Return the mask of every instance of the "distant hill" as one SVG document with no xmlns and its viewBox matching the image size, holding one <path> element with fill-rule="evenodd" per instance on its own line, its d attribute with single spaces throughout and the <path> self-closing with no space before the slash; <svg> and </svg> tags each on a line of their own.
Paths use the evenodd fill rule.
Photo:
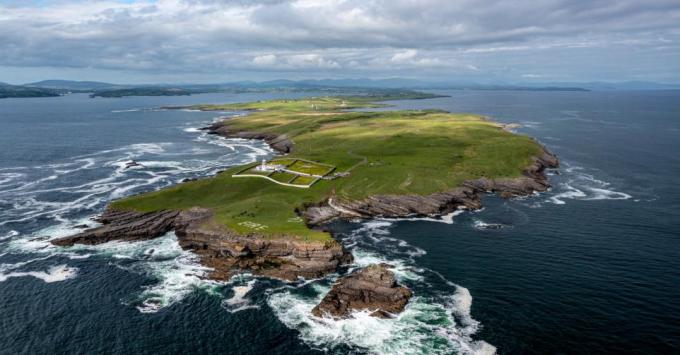
<svg viewBox="0 0 680 355">
<path fill-rule="evenodd" d="M 276 80 L 260 82 L 250 82 L 252 81 L 217 84 L 224 89 L 247 88 L 257 88 L 261 89 L 270 88 L 307 89 L 332 88 L 340 89 L 353 88 L 374 88 L 397 89 L 410 89 L 414 90 L 431 89 L 476 90 L 511 90 L 534 91 L 589 91 L 587 89 L 572 85 L 560 86 L 553 85 L 547 86 L 495 85 L 472 83 L 438 82 L 430 82 L 408 79 L 394 78 L 390 79 L 335 79 L 301 80 L 296 81 L 290 80 Z"/>
<path fill-rule="evenodd" d="M 642 81 L 627 81 L 623 82 L 617 82 L 613 83 L 609 82 L 591 82 L 578 84 L 581 86 L 593 90 L 676 90 L 680 89 L 680 84 L 670 84 Z"/>
<path fill-rule="evenodd" d="M 94 97 L 114 97 L 137 96 L 186 96 L 197 92 L 181 88 L 150 87 L 141 87 L 137 88 L 131 88 L 107 90 L 96 91 L 89 96 Z"/>
<path fill-rule="evenodd" d="M 0 83 L 0 98 L 16 98 L 39 97 L 52 97 L 59 96 L 63 93 L 61 91 L 52 89 L 36 88 L 31 87 L 21 86 L 12 85 L 4 83 Z"/>
<path fill-rule="evenodd" d="M 59 80 L 44 80 L 42 81 L 24 84 L 24 86 L 52 89 L 60 89 L 74 91 L 91 91 L 107 89 L 122 88 L 126 86 L 124 86 L 110 83 L 94 81 L 81 81 Z"/>
<path fill-rule="evenodd" d="M 363 78 L 341 79 L 329 79 L 292 80 L 283 79 L 258 82 L 252 81 L 242 81 L 207 84 L 194 84 L 190 83 L 176 84 L 117 84 L 95 81 L 49 80 L 45 80 L 22 85 L 13 85 L 0 82 L 3 97 L 29 97 L 52 96 L 68 93 L 93 93 L 91 97 L 156 96 L 172 96 L 214 92 L 242 93 L 247 92 L 275 92 L 279 91 L 294 92 L 325 92 L 336 95 L 347 95 L 362 94 L 369 89 L 438 90 L 476 90 L 521 91 L 594 91 L 617 90 L 680 90 L 680 84 L 669 84 L 640 81 L 612 82 L 540 82 L 498 83 L 494 84 L 456 81 L 430 81 L 400 78 L 373 79 Z"/>
</svg>

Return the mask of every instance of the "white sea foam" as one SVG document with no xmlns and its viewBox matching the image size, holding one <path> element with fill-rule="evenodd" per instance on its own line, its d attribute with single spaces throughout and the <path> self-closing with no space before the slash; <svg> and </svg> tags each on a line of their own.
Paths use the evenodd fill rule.
<svg viewBox="0 0 680 355">
<path fill-rule="evenodd" d="M 472 224 L 473 228 L 480 230 L 486 230 L 499 229 L 504 228 L 509 226 L 503 224 L 497 223 L 488 223 L 483 221 L 479 219 L 473 219 L 473 223 Z"/>
<path fill-rule="evenodd" d="M 50 240 L 78 233 L 83 229 L 74 227 L 83 224 L 92 227 L 97 225 L 82 215 L 90 216 L 100 210 L 110 200 L 139 192 L 162 188 L 188 177 L 192 178 L 211 175 L 228 166 L 243 164 L 274 153 L 264 142 L 240 139 L 228 139 L 208 134 L 197 129 L 184 129 L 190 133 L 196 133 L 201 142 L 186 147 L 183 143 L 156 142 L 133 144 L 72 157 L 62 162 L 31 166 L 0 168 L 0 223 L 4 234 L 0 234 L 2 255 L 39 254 L 41 259 L 57 256 L 74 260 L 98 257 L 110 259 L 113 265 L 149 277 L 154 281 L 139 292 L 129 303 L 143 312 L 153 312 L 178 302 L 197 289 L 213 293 L 221 284 L 204 279 L 209 270 L 199 264 L 197 256 L 180 248 L 174 236 L 170 235 L 148 241 L 129 243 L 108 243 L 96 246 L 79 245 L 63 248 L 52 245 Z M 10 277 L 30 276 L 52 281 L 75 276 L 77 269 L 65 266 L 50 270 L 24 271 L 18 267 L 30 267 L 24 262 L 5 265 L 0 271 L 4 280 Z M 14 224 L 30 222 L 38 219 L 51 221 L 51 225 L 39 231 L 21 235 L 12 228 Z M 248 286 L 235 286 L 235 297 L 232 302 L 248 302 L 246 297 L 239 298 Z M 126 168 L 127 163 L 133 160 L 142 165 L 134 168 Z M 257 307 L 244 303 L 241 307 Z"/>
<path fill-rule="evenodd" d="M 349 318 L 345 319 L 318 318 L 310 314 L 313 307 L 319 303 L 329 288 L 315 285 L 316 296 L 309 297 L 296 293 L 291 289 L 269 295 L 268 303 L 280 320 L 288 327 L 298 330 L 303 341 L 316 348 L 327 350 L 344 344 L 376 354 L 410 354 L 415 353 L 448 354 L 452 352 L 467 354 L 479 353 L 482 349 L 486 351 L 496 349 L 484 342 L 471 340 L 471 335 L 478 325 L 457 324 L 456 314 L 469 313 L 469 308 L 457 309 L 458 304 L 452 300 L 447 304 L 439 303 L 430 298 L 414 296 L 404 311 L 393 319 L 383 319 L 370 316 L 369 310 L 353 312 Z M 466 303 L 462 307 L 470 307 Z"/>
<path fill-rule="evenodd" d="M 222 306 L 230 312 L 234 313 L 248 309 L 259 309 L 259 306 L 252 304 L 250 300 L 246 297 L 248 293 L 252 290 L 254 286 L 258 279 L 253 279 L 240 286 L 233 286 L 231 290 L 235 293 L 230 299 L 226 299 L 222 302 Z"/>
<path fill-rule="evenodd" d="M 459 215 L 465 212 L 466 210 L 462 208 L 447 214 L 440 217 L 414 217 L 392 218 L 381 218 L 377 220 L 384 221 L 423 221 L 440 223 L 449 224 L 454 224 L 454 217 Z"/>
<path fill-rule="evenodd" d="M 143 111 L 146 109 L 138 108 L 133 108 L 131 109 L 127 109 L 115 110 L 111 110 L 112 113 L 117 113 L 134 112 L 138 112 Z"/>
<path fill-rule="evenodd" d="M 393 220 L 378 219 L 363 222 L 360 227 L 348 235 L 344 240 L 347 248 L 355 248 L 355 253 L 363 253 L 362 246 L 377 246 L 379 250 L 390 253 L 395 256 L 403 257 L 411 261 L 426 254 L 424 249 L 408 244 L 406 241 L 396 238 L 390 236 L 390 229 L 395 221 Z M 383 263 L 388 261 L 379 261 Z"/>
<path fill-rule="evenodd" d="M 19 232 L 15 230 L 11 230 L 1 237 L 0 235 L 0 241 L 2 241 L 7 240 L 19 235 Z"/>
<path fill-rule="evenodd" d="M 181 248 L 174 233 L 169 233 L 164 236 L 152 240 L 133 242 L 111 242 L 94 246 L 78 245 L 67 248 L 61 248 L 56 252 L 61 254 L 75 253 L 79 255 L 95 255 L 123 261 L 123 264 L 116 264 L 122 269 L 151 277 L 155 281 L 143 289 L 134 299 L 131 303 L 142 313 L 153 313 L 181 301 L 189 294 L 198 289 L 213 293 L 222 284 L 205 278 L 211 269 L 201 265 L 198 256 Z"/>
<path fill-rule="evenodd" d="M 353 312 L 348 319 L 317 318 L 310 312 L 330 289 L 329 282 L 313 282 L 296 287 L 288 286 L 270 293 L 267 302 L 280 320 L 287 326 L 300 331 L 300 338 L 313 347 L 328 351 L 342 345 L 348 345 L 356 349 L 374 354 L 417 353 L 446 354 L 452 353 L 475 354 L 495 353 L 495 348 L 485 342 L 472 339 L 480 324 L 471 317 L 472 297 L 468 290 L 442 278 L 440 274 L 427 269 L 417 267 L 413 257 L 403 251 L 416 248 L 403 241 L 390 237 L 389 229 L 395 222 L 388 220 L 367 221 L 342 239 L 352 247 L 355 260 L 349 271 L 372 264 L 383 263 L 389 264 L 399 282 L 412 288 L 415 294 L 404 311 L 393 319 L 372 318 L 369 310 Z M 438 283 L 436 288 L 430 287 L 433 282 Z M 300 288 L 305 288 L 307 292 L 300 292 Z M 331 281 L 338 276 L 330 276 Z"/>
<path fill-rule="evenodd" d="M 76 277 L 78 269 L 74 267 L 70 267 L 66 265 L 58 265 L 51 267 L 46 271 L 38 271 L 12 272 L 5 274 L 0 272 L 0 282 L 4 282 L 10 278 L 17 277 L 24 277 L 28 276 L 40 279 L 47 283 L 52 283 L 74 278 Z"/>
<path fill-rule="evenodd" d="M 183 250 L 179 245 L 173 232 L 153 240 L 133 242 L 123 242 L 115 241 L 98 245 L 76 245 L 64 248 L 53 246 L 49 240 L 60 236 L 73 234 L 78 231 L 66 226 L 55 226 L 42 231 L 42 233 L 52 233 L 52 238 L 43 237 L 23 238 L 15 243 L 9 250 L 14 253 L 22 249 L 27 252 L 47 254 L 41 260 L 54 256 L 63 256 L 73 259 L 79 259 L 88 258 L 94 255 L 124 262 L 116 265 L 128 271 L 148 276 L 155 280 L 152 284 L 144 287 L 131 303 L 143 313 L 152 313 L 178 302 L 197 289 L 213 292 L 220 283 L 204 279 L 210 269 L 201 265 L 197 256 L 191 252 Z M 40 274 L 19 275 L 20 276 L 45 276 Z M 56 278 L 59 274 L 50 273 L 54 276 L 46 276 Z M 19 265 L 13 265 L 13 268 L 22 266 L 26 263 Z M 16 272 L 7 276 L 17 276 Z"/>
<path fill-rule="evenodd" d="M 10 186 L 10 183 L 13 183 L 17 181 L 25 176 L 26 175 L 22 173 L 18 173 L 8 172 L 6 173 L 0 173 L 0 187 Z"/>
<path fill-rule="evenodd" d="M 534 129 L 538 129 L 542 123 L 537 121 L 521 121 L 520 123 L 522 127 L 527 128 Z"/>
<path fill-rule="evenodd" d="M 631 195 L 620 191 L 614 190 L 609 182 L 596 178 L 594 173 L 583 167 L 563 162 L 562 175 L 555 176 L 556 183 L 547 195 L 548 199 L 543 202 L 548 202 L 561 205 L 570 200 L 592 201 L 599 200 L 623 200 L 632 199 Z"/>
<path fill-rule="evenodd" d="M 5 185 L 0 186 L 0 201 L 13 207 L 0 209 L 0 226 L 10 225 L 37 219 L 51 218 L 57 220 L 59 216 L 66 216 L 81 211 L 101 208 L 109 200 L 126 196 L 138 192 L 161 188 L 190 177 L 204 176 L 213 174 L 227 166 L 241 164 L 255 160 L 260 156 L 273 154 L 264 143 L 244 140 L 234 140 L 230 142 L 220 138 L 221 144 L 232 145 L 230 151 L 224 152 L 209 146 L 178 150 L 173 143 L 147 143 L 135 144 L 74 157 L 63 163 L 55 163 L 3 171 L 0 179 Z M 199 156 L 203 154 L 213 155 L 218 151 L 225 154 L 205 159 L 186 159 L 187 155 Z M 86 171 L 88 182 L 73 184 L 74 181 L 83 181 L 79 174 Z M 133 160 L 140 162 L 140 166 L 128 169 L 126 165 Z M 52 196 L 57 193 L 61 196 L 59 200 L 51 201 Z M 171 157 L 181 156 L 184 160 L 177 159 L 167 160 Z"/>
</svg>

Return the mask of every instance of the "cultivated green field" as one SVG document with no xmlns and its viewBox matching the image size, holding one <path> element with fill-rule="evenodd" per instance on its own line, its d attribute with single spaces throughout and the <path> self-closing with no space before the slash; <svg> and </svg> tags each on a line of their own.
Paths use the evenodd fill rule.
<svg viewBox="0 0 680 355">
<path fill-rule="evenodd" d="M 294 142 L 294 150 L 287 158 L 301 158 L 336 166 L 335 172 L 351 171 L 349 176 L 330 180 L 320 180 L 308 189 L 282 186 L 260 178 L 232 178 L 233 174 L 245 168 L 240 167 L 231 168 L 215 177 L 181 184 L 167 189 L 113 202 L 113 207 L 146 211 L 162 209 L 184 209 L 194 206 L 213 208 L 216 222 L 242 233 L 256 232 L 265 235 L 327 241 L 330 237 L 327 233 L 311 230 L 296 216 L 295 210 L 304 204 L 322 201 L 334 192 L 339 199 L 361 199 L 373 194 L 428 194 L 460 186 L 465 180 L 478 178 L 517 177 L 531 162 L 531 157 L 540 153 L 540 146 L 528 137 L 507 132 L 498 125 L 472 114 L 453 114 L 440 111 L 411 111 L 345 112 L 346 108 L 373 107 L 378 105 L 363 98 L 324 97 L 320 98 L 292 100 L 280 100 L 219 106 L 221 110 L 256 110 L 249 115 L 231 119 L 224 122 L 232 130 L 255 131 L 284 134 Z M 272 174 L 272 178 L 288 182 L 292 176 Z M 313 164 L 306 164 L 308 169 L 321 169 Z M 267 228 L 252 229 L 255 224 Z"/>
</svg>

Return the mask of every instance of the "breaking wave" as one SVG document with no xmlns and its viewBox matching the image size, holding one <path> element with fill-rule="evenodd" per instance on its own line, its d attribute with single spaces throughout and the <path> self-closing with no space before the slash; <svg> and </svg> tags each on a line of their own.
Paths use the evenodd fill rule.
<svg viewBox="0 0 680 355">
<path fill-rule="evenodd" d="M 0 273 L 0 282 L 3 282 L 12 277 L 23 277 L 28 276 L 37 278 L 47 283 L 50 283 L 62 281 L 76 277 L 78 269 L 76 268 L 65 265 L 56 265 L 45 271 L 30 271 L 20 272 Z"/>
<path fill-rule="evenodd" d="M 380 218 L 377 220 L 388 221 L 423 221 L 440 223 L 449 224 L 454 224 L 454 217 L 463 213 L 467 210 L 462 208 L 455 211 L 442 216 L 424 217 L 414 217 L 392 218 Z"/>
<path fill-rule="evenodd" d="M 234 313 L 248 309 L 259 309 L 259 306 L 252 304 L 251 300 L 246 297 L 248 293 L 252 291 L 257 279 L 252 279 L 239 286 L 232 286 L 233 296 L 230 298 L 223 300 L 222 305 L 223 308 L 227 309 L 230 313 Z M 240 282 L 236 280 L 235 282 Z"/>
<path fill-rule="evenodd" d="M 164 142 L 133 144 L 74 157 L 61 162 L 31 166 L 0 168 L 0 258 L 10 254 L 13 263 L 0 264 L 0 282 L 17 277 L 33 277 L 48 282 L 57 282 L 76 277 L 78 268 L 64 264 L 63 259 L 75 261 L 96 257 L 107 259 L 113 266 L 150 278 L 151 282 L 125 302 L 145 313 L 155 312 L 178 302 L 197 289 L 215 294 L 223 284 L 204 279 L 210 269 L 201 266 L 197 256 L 181 248 L 173 233 L 152 240 L 129 243 L 111 242 L 95 246 L 56 247 L 50 243 L 51 239 L 67 236 L 97 225 L 92 219 L 110 200 L 165 187 L 186 179 L 214 175 L 226 167 L 246 163 L 261 157 L 270 157 L 274 153 L 264 142 L 239 139 L 229 139 L 207 134 L 199 130 L 186 130 L 184 134 L 193 135 L 194 143 L 168 143 Z M 41 269 L 30 269 L 32 261 L 59 258 L 61 263 Z M 243 290 L 236 287 L 237 296 Z M 26 260 L 17 262 L 17 257 Z"/>
<path fill-rule="evenodd" d="M 495 354 L 495 347 L 483 341 L 472 339 L 481 325 L 470 316 L 472 297 L 467 289 L 445 279 L 439 274 L 429 269 L 418 267 L 415 262 L 417 257 L 424 255 L 424 251 L 401 240 L 390 237 L 391 221 L 380 220 L 364 222 L 349 234 L 340 236 L 343 242 L 351 248 L 356 260 L 349 270 L 375 263 L 387 263 L 399 281 L 414 290 L 415 295 L 401 314 L 391 320 L 371 317 L 369 311 L 356 311 L 348 319 L 317 318 L 310 313 L 330 289 L 337 276 L 298 285 L 286 285 L 276 290 L 271 290 L 267 302 L 280 320 L 288 327 L 299 330 L 301 339 L 314 348 L 334 352 L 348 352 L 344 347 L 375 354 L 416 353 L 445 354 L 455 353 L 468 354 Z"/>
<path fill-rule="evenodd" d="M 629 194 L 612 189 L 610 183 L 596 178 L 593 174 L 586 172 L 584 168 L 577 166 L 571 166 L 565 162 L 564 175 L 559 177 L 552 177 L 556 182 L 546 202 L 557 204 L 565 204 L 567 200 L 581 200 L 585 201 L 604 200 L 625 200 L 633 198 Z"/>
</svg>

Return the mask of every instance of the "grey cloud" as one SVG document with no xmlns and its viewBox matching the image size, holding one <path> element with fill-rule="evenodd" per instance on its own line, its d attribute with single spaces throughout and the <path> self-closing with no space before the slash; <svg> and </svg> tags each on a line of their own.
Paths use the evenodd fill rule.
<svg viewBox="0 0 680 355">
<path fill-rule="evenodd" d="M 585 76 L 593 72 L 589 68 L 602 67 L 597 58 L 609 52 L 619 53 L 622 57 L 610 61 L 617 69 L 636 64 L 641 71 L 678 72 L 680 29 L 680 5 L 676 0 L 566 1 L 554 0 L 540 1 L 360 0 L 333 1 L 311 0 L 285 1 L 160 0 L 154 3 L 125 3 L 90 1 L 58 1 L 51 5 L 27 7 L 19 2 L 0 7 L 0 65 L 22 67 L 34 66 L 107 69 L 152 72 L 208 72 L 218 70 L 267 71 L 303 71 L 347 74 L 372 72 L 387 75 L 403 73 L 410 69 L 424 75 L 499 75 L 510 65 L 518 78 L 539 71 L 554 71 L 553 76 Z M 546 63 L 558 55 L 573 59 L 569 70 Z M 656 58 L 639 51 L 657 52 Z M 544 60 L 543 69 L 535 66 Z"/>
</svg>

